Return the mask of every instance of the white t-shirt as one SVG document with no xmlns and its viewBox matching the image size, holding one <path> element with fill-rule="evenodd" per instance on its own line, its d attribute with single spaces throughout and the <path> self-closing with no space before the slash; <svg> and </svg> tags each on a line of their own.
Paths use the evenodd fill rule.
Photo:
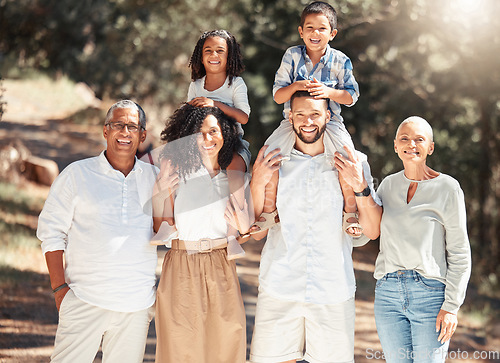
<svg viewBox="0 0 500 363">
<path fill-rule="evenodd" d="M 206 97 L 216 101 L 221 102 L 227 105 L 241 110 L 249 116 L 251 111 L 248 100 L 247 87 L 244 81 L 241 77 L 234 77 L 231 85 L 229 85 L 229 79 L 227 76 L 223 85 L 215 91 L 209 91 L 204 88 L 206 75 L 205 76 L 195 81 L 190 83 L 188 94 L 188 102 L 197 97 Z M 243 130 L 241 124 L 237 123 L 241 135 L 243 135 Z"/>
</svg>

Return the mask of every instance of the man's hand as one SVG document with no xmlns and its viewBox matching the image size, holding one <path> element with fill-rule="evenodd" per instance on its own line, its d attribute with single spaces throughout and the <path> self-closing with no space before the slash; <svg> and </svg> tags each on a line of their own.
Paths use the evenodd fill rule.
<svg viewBox="0 0 500 363">
<path fill-rule="evenodd" d="M 214 107 L 215 105 L 213 100 L 209 98 L 205 97 L 197 97 L 192 100 L 188 102 L 191 105 L 197 107 Z"/>
<path fill-rule="evenodd" d="M 330 99 L 330 94 L 331 88 L 320 82 L 319 82 L 315 77 L 314 80 L 308 83 L 306 87 L 312 97 L 313 95 L 315 99 L 320 99 L 325 98 Z"/>
<path fill-rule="evenodd" d="M 60 290 L 55 293 L 54 294 L 55 301 L 57 310 L 59 311 L 60 310 L 60 306 L 65 296 L 70 289 L 69 287 L 66 287 Z"/>
<path fill-rule="evenodd" d="M 359 159 L 356 153 L 352 153 L 350 149 L 346 146 L 344 146 L 348 156 L 348 159 L 343 156 L 337 152 L 335 154 L 335 167 L 339 172 L 345 181 L 352 187 L 355 192 L 360 192 L 368 185 L 364 178 L 362 163 Z"/>
<path fill-rule="evenodd" d="M 252 173 L 252 183 L 255 185 L 259 185 L 263 187 L 268 184 L 271 179 L 274 172 L 279 170 L 282 159 L 279 148 L 269 152 L 267 156 L 264 156 L 265 152 L 269 145 L 264 145 L 260 150 L 253 166 Z"/>
<path fill-rule="evenodd" d="M 450 340 L 455 331 L 458 324 L 458 320 L 456 314 L 451 313 L 441 309 L 438 314 L 436 321 L 436 331 L 437 333 L 440 329 L 440 333 L 438 337 L 439 342 L 444 343 Z"/>
</svg>

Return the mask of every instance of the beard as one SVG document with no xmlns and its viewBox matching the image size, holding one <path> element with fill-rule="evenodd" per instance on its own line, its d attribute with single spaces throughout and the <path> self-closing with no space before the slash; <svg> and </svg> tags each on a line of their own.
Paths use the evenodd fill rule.
<svg viewBox="0 0 500 363">
<path fill-rule="evenodd" d="M 295 133 L 301 141 L 307 144 L 312 144 L 319 140 L 325 131 L 326 129 L 326 122 L 322 127 L 317 130 L 316 134 L 312 138 L 304 135 L 301 130 L 296 128 L 295 125 L 291 125 Z"/>
</svg>

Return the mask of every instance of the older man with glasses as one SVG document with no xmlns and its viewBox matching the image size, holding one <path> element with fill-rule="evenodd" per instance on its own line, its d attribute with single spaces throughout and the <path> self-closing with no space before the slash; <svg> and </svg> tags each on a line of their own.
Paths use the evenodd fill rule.
<svg viewBox="0 0 500 363">
<path fill-rule="evenodd" d="M 142 362 L 144 354 L 148 328 L 154 312 L 157 255 L 155 246 L 151 245 L 152 230 L 151 195 L 156 174 L 155 167 L 138 160 L 135 156 L 138 146 L 146 139 L 146 117 L 142 107 L 129 100 L 122 100 L 113 105 L 108 111 L 103 128 L 103 135 L 107 142 L 107 148 L 98 156 L 78 161 L 71 164 L 61 173 L 52 186 L 39 219 L 37 235 L 42 242 L 42 250 L 46 259 L 59 317 L 52 362 L 92 362 L 102 342 L 103 362 Z"/>
</svg>

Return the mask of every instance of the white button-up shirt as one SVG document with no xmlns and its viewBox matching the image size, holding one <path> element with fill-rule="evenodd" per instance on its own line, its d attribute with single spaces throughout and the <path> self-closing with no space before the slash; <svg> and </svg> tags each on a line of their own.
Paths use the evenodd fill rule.
<svg viewBox="0 0 500 363">
<path fill-rule="evenodd" d="M 37 236 L 42 242 L 42 253 L 60 250 L 64 250 L 66 264 L 65 275 L 66 281 L 79 299 L 91 304 L 108 310 L 128 312 L 143 310 L 153 305 L 155 298 L 155 271 L 157 263 L 156 247 L 149 244 L 153 233 L 152 227 L 151 196 L 156 174 L 155 167 L 137 160 L 132 171 L 127 176 L 111 167 L 103 152 L 97 157 L 90 158 L 72 163 L 61 173 L 53 184 L 39 219 Z"/>
<path fill-rule="evenodd" d="M 280 218 L 280 224 L 270 229 L 262 254 L 259 279 L 261 288 L 274 297 L 285 300 L 321 304 L 335 304 L 343 302 L 353 297 L 356 289 L 352 260 L 352 240 L 342 229 L 343 198 L 337 173 L 323 154 L 312 157 L 293 149 L 290 160 L 282 164 L 280 171 L 276 204 Z M 365 161 L 365 172 L 368 182 L 373 184 Z"/>
</svg>

